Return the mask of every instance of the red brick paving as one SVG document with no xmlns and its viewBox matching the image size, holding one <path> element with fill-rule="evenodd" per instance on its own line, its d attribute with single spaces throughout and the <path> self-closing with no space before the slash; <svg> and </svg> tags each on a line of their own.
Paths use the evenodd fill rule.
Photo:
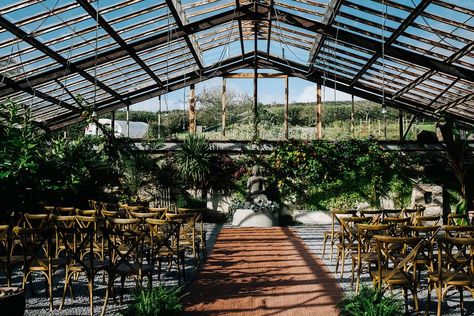
<svg viewBox="0 0 474 316">
<path fill-rule="evenodd" d="M 190 293 L 185 297 L 185 315 L 263 315 L 330 316 L 339 314 L 334 305 L 342 298 L 342 289 L 321 260 L 311 253 L 300 238 L 289 228 L 276 227 L 274 228 L 225 228 L 220 232 L 212 252 L 198 278 L 185 291 Z"/>
</svg>

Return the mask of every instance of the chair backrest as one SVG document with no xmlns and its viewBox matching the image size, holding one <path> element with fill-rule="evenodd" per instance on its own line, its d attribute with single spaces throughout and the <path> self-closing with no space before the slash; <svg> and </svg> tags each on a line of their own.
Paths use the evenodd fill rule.
<svg viewBox="0 0 474 316">
<path fill-rule="evenodd" d="M 81 209 L 76 209 L 76 215 L 81 216 L 86 216 L 93 217 L 97 216 L 98 212 L 94 209 L 83 210 Z"/>
<path fill-rule="evenodd" d="M 445 225 L 443 228 L 446 237 L 451 237 L 455 238 L 462 237 L 474 237 L 474 226 L 469 225 L 469 226 L 446 225 Z"/>
<path fill-rule="evenodd" d="M 441 221 L 441 216 L 437 215 L 435 216 L 415 216 L 413 220 L 413 224 L 416 226 L 436 226 L 442 224 Z"/>
<path fill-rule="evenodd" d="M 383 210 L 379 210 L 360 210 L 359 213 L 361 217 L 369 217 L 373 220 L 370 221 L 375 224 L 375 223 L 379 223 L 381 221 L 383 214 Z"/>
<path fill-rule="evenodd" d="M 144 240 L 147 232 L 136 228 L 140 220 L 138 219 L 116 218 L 107 218 L 104 233 L 108 248 L 108 257 L 110 261 L 112 272 L 113 274 L 122 263 L 123 264 L 129 267 L 131 271 L 136 271 L 134 264 L 138 264 L 141 267 L 143 259 Z"/>
<path fill-rule="evenodd" d="M 341 241 L 343 245 L 347 244 L 351 244 L 356 241 L 357 237 L 356 225 L 364 223 L 367 224 L 371 221 L 371 218 L 367 217 L 363 217 L 351 216 L 350 217 L 346 217 L 338 218 L 338 220 L 341 226 Z"/>
<path fill-rule="evenodd" d="M 166 214 L 168 211 L 168 207 L 162 207 L 158 208 L 148 208 L 148 211 L 151 213 L 157 213 L 156 218 L 160 219 L 164 219 L 166 218 Z"/>
<path fill-rule="evenodd" d="M 386 218 L 395 218 L 402 217 L 403 213 L 402 214 L 402 209 L 383 209 L 383 220 Z"/>
<path fill-rule="evenodd" d="M 391 225 L 387 224 L 367 224 L 362 223 L 356 224 L 358 243 L 358 253 L 364 252 L 368 252 L 372 249 L 373 243 L 372 241 L 374 236 L 379 235 L 387 235 L 391 229 Z"/>
<path fill-rule="evenodd" d="M 468 237 L 470 238 L 463 237 L 459 238 L 445 237 L 438 238 L 438 272 L 440 279 L 443 283 L 449 281 L 461 273 L 471 277 L 474 273 L 474 238 Z"/>
<path fill-rule="evenodd" d="M 172 254 L 173 250 L 173 246 L 179 245 L 180 231 L 181 223 L 176 221 L 165 220 L 153 218 L 147 218 L 146 221 L 149 227 L 151 246 L 153 254 L 158 253 L 163 247 L 168 249 Z"/>
<path fill-rule="evenodd" d="M 404 275 L 407 280 L 411 280 L 414 276 L 410 277 L 408 271 L 413 264 L 420 250 L 423 246 L 423 240 L 418 237 L 404 237 L 382 236 L 375 236 L 374 238 L 376 245 L 378 263 L 378 285 L 380 289 L 382 283 L 384 283 L 400 273 Z M 389 271 L 384 274 L 383 271 Z"/>
<path fill-rule="evenodd" d="M 43 209 L 44 213 L 49 215 L 55 213 L 56 211 L 56 207 L 54 206 L 43 206 Z"/>
<path fill-rule="evenodd" d="M 24 223 L 24 228 L 43 228 L 49 225 L 49 215 L 45 214 L 33 214 L 25 213 L 23 217 L 24 218 L 23 225 Z"/>
<path fill-rule="evenodd" d="M 29 260 L 42 259 L 47 258 L 51 262 L 52 254 L 52 241 L 53 231 L 49 227 L 43 228 L 27 228 L 16 226 L 13 229 L 13 235 L 20 240 L 24 258 L 25 262 L 28 262 Z"/>
<path fill-rule="evenodd" d="M 75 207 L 58 207 L 56 208 L 56 212 L 58 215 L 69 216 L 74 215 L 76 214 L 76 210 Z"/>
<path fill-rule="evenodd" d="M 50 218 L 52 223 L 56 228 L 58 227 L 62 227 L 73 228 L 76 223 L 76 219 L 75 215 L 51 215 Z"/>
</svg>

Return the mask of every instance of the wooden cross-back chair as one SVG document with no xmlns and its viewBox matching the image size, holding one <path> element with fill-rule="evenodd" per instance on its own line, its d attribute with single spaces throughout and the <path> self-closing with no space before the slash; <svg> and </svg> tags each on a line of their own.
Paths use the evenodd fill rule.
<svg viewBox="0 0 474 316">
<path fill-rule="evenodd" d="M 438 239 L 438 261 L 437 270 L 428 275 L 428 297 L 427 312 L 428 312 L 431 299 L 431 291 L 435 289 L 438 301 L 437 308 L 437 315 L 442 316 L 441 312 L 442 302 L 446 296 L 447 292 L 453 288 L 458 290 L 460 294 L 460 299 L 461 315 L 464 315 L 464 307 L 463 290 L 468 290 L 474 298 L 474 238 L 459 238 L 443 237 Z"/>
<path fill-rule="evenodd" d="M 387 224 L 356 224 L 357 234 L 357 252 L 353 252 L 351 255 L 352 261 L 352 268 L 351 287 L 353 287 L 355 271 L 357 271 L 356 280 L 356 293 L 359 292 L 361 272 L 364 267 L 367 267 L 370 276 L 371 266 L 377 264 L 377 252 L 374 246 L 373 236 L 378 235 L 387 235 L 391 229 L 391 225 Z"/>
<path fill-rule="evenodd" d="M 375 236 L 374 239 L 376 243 L 377 255 L 377 270 L 371 272 L 372 279 L 375 286 L 382 290 L 389 288 L 402 287 L 404 292 L 406 313 L 408 314 L 408 289 L 412 292 L 415 310 L 418 311 L 417 285 L 416 278 L 411 271 L 416 257 L 420 249 L 423 245 L 422 239 L 418 237 L 403 237 L 381 236 Z"/>
<path fill-rule="evenodd" d="M 372 220 L 368 217 L 357 217 L 351 216 L 349 217 L 337 218 L 339 222 L 341 227 L 341 231 L 337 245 L 337 250 L 336 273 L 340 270 L 338 269 L 340 264 L 341 266 L 340 278 L 343 278 L 345 266 L 346 257 L 350 257 L 353 252 L 357 252 L 358 247 L 357 232 L 355 228 L 357 224 L 368 223 Z"/>
<path fill-rule="evenodd" d="M 149 281 L 148 284 L 151 288 L 153 271 L 153 266 L 151 259 L 144 246 L 144 242 L 147 232 L 136 228 L 140 220 L 138 219 L 107 218 L 104 232 L 104 236 L 108 246 L 108 260 L 107 265 L 108 281 L 105 299 L 101 316 L 105 313 L 106 308 L 110 294 L 113 290 L 114 282 L 117 277 L 121 277 L 121 294 L 120 301 L 123 302 L 123 295 L 125 279 L 128 277 L 134 278 L 138 287 L 142 287 L 143 277 L 147 276 Z M 147 260 L 145 264 L 145 256 Z"/>
<path fill-rule="evenodd" d="M 12 246 L 13 240 L 11 232 L 9 225 L 0 225 L 0 267 L 1 271 L 5 274 L 7 287 L 11 287 L 11 280 L 14 269 L 22 265 L 23 263 L 23 256 L 17 255 L 12 255 Z"/>
<path fill-rule="evenodd" d="M 323 243 L 322 258 L 324 258 L 326 249 L 326 245 L 328 240 L 330 241 L 331 250 L 330 257 L 330 261 L 333 258 L 334 246 L 337 240 L 340 235 L 340 229 L 336 229 L 336 224 L 339 224 L 339 221 L 337 219 L 338 216 L 342 217 L 347 216 L 354 216 L 357 214 L 357 210 L 331 210 L 331 230 L 323 232 Z"/>
<path fill-rule="evenodd" d="M 207 231 L 205 230 L 203 218 L 203 210 L 196 208 L 178 208 L 178 214 L 192 214 L 195 227 L 195 231 L 194 232 L 196 241 L 198 246 L 202 247 L 202 254 L 205 258 L 207 251 L 207 246 L 206 241 L 207 235 Z M 198 254 L 199 256 L 199 251 Z"/>
<path fill-rule="evenodd" d="M 199 263 L 200 259 L 199 246 L 200 248 L 200 241 L 197 237 L 196 230 L 196 213 L 187 211 L 189 212 L 184 211 L 183 213 L 174 214 L 172 213 L 167 213 L 166 215 L 167 219 L 173 221 L 177 221 L 181 223 L 179 242 L 180 246 L 184 248 L 189 250 L 193 256 L 194 260 L 195 267 L 197 267 Z"/>
<path fill-rule="evenodd" d="M 149 209 L 148 207 L 148 212 L 157 214 L 155 218 L 164 220 L 165 218 L 166 220 L 166 213 L 168 213 L 168 207 L 160 207 L 154 208 L 150 207 Z"/>
<path fill-rule="evenodd" d="M 386 219 L 387 218 L 399 218 L 403 217 L 402 209 L 383 209 L 382 212 L 383 212 L 382 217 L 382 221 Z"/>
<path fill-rule="evenodd" d="M 76 208 L 74 207 L 57 207 L 55 212 L 57 215 L 64 216 L 72 216 L 76 214 Z"/>
<path fill-rule="evenodd" d="M 90 315 L 93 316 L 93 302 L 94 280 L 97 273 L 107 269 L 108 262 L 103 261 L 96 253 L 96 235 L 98 230 L 102 229 L 101 224 L 104 219 L 95 217 L 79 218 L 78 225 L 71 227 L 60 226 L 56 228 L 57 236 L 61 241 L 64 246 L 64 250 L 66 259 L 66 267 L 65 284 L 61 302 L 59 309 L 61 310 L 64 304 L 67 290 L 72 288 L 73 277 L 81 274 L 85 274 L 88 282 L 87 286 L 89 294 L 89 299 Z M 75 241 L 71 245 L 71 240 Z"/>
<path fill-rule="evenodd" d="M 23 252 L 23 259 L 24 263 L 23 268 L 23 277 L 22 286 L 24 289 L 28 279 L 30 282 L 32 293 L 34 293 L 33 284 L 30 276 L 34 273 L 40 273 L 46 278 L 47 288 L 46 294 L 49 295 L 49 299 L 50 311 L 53 312 L 53 273 L 58 270 L 64 268 L 66 262 L 64 258 L 53 258 L 52 239 L 53 231 L 49 228 L 23 228 L 18 226 L 13 228 L 13 233 L 20 239 Z"/>
<path fill-rule="evenodd" d="M 181 284 L 181 276 L 185 282 L 186 281 L 185 270 L 185 248 L 180 245 L 180 237 L 181 221 L 173 220 L 151 219 L 146 219 L 146 221 L 149 226 L 152 254 L 151 256 L 154 263 L 158 263 L 158 278 L 160 279 L 162 268 L 161 258 L 166 258 L 168 262 L 168 269 L 171 269 L 173 263 L 176 263 L 176 265 L 178 276 L 178 283 Z"/>
</svg>

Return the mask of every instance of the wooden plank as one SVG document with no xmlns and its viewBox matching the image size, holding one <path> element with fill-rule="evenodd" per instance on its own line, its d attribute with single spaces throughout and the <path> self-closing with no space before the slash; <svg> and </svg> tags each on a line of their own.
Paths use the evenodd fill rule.
<svg viewBox="0 0 474 316">
<path fill-rule="evenodd" d="M 190 85 L 189 105 L 189 134 L 194 135 L 196 131 L 196 115 L 195 100 L 196 102 L 195 93 L 195 85 L 194 83 Z"/>
<path fill-rule="evenodd" d="M 232 74 L 227 74 L 223 77 L 225 78 L 230 79 L 253 79 L 255 74 L 251 73 L 234 73 Z M 271 78 L 269 79 L 276 78 L 288 78 L 288 75 L 284 74 L 272 73 L 259 73 L 257 74 L 258 78 Z"/>
<path fill-rule="evenodd" d="M 321 88 L 321 84 L 317 82 L 316 93 L 317 98 L 316 107 L 316 136 L 318 140 L 322 139 L 322 107 Z"/>
<path fill-rule="evenodd" d="M 289 81 L 288 76 L 286 76 L 285 81 L 285 99 L 284 118 L 284 136 L 285 140 L 288 140 L 289 138 L 289 123 L 288 125 L 289 117 Z"/>
<path fill-rule="evenodd" d="M 227 105 L 226 86 L 226 79 L 227 78 L 223 77 L 222 86 L 222 113 L 221 124 L 222 135 L 225 136 L 226 126 L 226 109 Z"/>
</svg>

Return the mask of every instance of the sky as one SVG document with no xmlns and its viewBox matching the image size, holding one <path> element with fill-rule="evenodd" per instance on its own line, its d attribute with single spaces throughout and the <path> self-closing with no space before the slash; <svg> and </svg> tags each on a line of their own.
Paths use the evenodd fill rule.
<svg viewBox="0 0 474 316">
<path fill-rule="evenodd" d="M 284 79 L 265 79 L 258 80 L 258 101 L 264 104 L 280 103 L 284 103 Z M 316 84 L 299 78 L 289 78 L 289 102 L 316 102 Z M 162 110 L 166 110 L 166 103 L 169 109 L 182 109 L 188 106 L 189 88 L 178 90 L 162 96 Z M 232 91 L 238 94 L 242 94 L 253 95 L 253 79 L 227 79 L 227 91 Z M 334 90 L 329 88 L 323 89 L 323 101 L 346 101 L 351 100 L 351 96 L 345 93 L 338 91 L 334 96 Z M 222 77 L 216 77 L 200 83 L 196 84 L 196 95 L 206 89 L 221 89 L 222 81 Z M 153 111 L 158 111 L 158 98 L 153 98 L 140 103 L 135 104 L 129 108 L 132 110 Z M 182 104 L 185 98 L 187 104 Z M 186 92 L 186 97 L 183 96 Z"/>
</svg>

